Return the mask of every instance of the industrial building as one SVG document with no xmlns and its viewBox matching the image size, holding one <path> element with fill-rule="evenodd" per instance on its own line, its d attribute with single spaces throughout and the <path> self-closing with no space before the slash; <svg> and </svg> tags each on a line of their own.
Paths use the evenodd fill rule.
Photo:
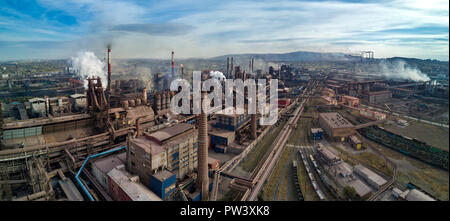
<svg viewBox="0 0 450 221">
<path fill-rule="evenodd" d="M 368 196 L 372 191 L 370 187 L 369 187 L 358 179 L 357 179 L 348 183 L 348 186 L 353 187 L 358 195 L 359 196 L 362 198 L 364 198 Z"/>
<path fill-rule="evenodd" d="M 92 173 L 101 186 L 106 190 L 109 188 L 108 176 L 107 175 L 110 171 L 120 165 L 125 165 L 126 163 L 126 153 L 124 153 L 117 155 L 113 155 L 105 158 L 94 161 L 91 163 Z"/>
<path fill-rule="evenodd" d="M 109 193 L 112 198 L 116 201 L 163 201 L 158 196 L 143 185 L 139 181 L 139 177 L 132 175 L 126 171 L 124 165 L 122 165 L 113 169 L 107 174 L 109 179 L 108 181 L 109 185 Z"/>
<path fill-rule="evenodd" d="M 249 120 L 249 116 L 246 109 L 239 111 L 233 107 L 229 107 L 229 108 L 222 111 L 227 114 L 216 114 L 217 120 L 215 127 L 216 127 L 232 131 L 236 131 L 238 129 L 245 123 Z"/>
<path fill-rule="evenodd" d="M 349 142 L 351 146 L 357 150 L 360 150 L 362 146 L 362 143 L 358 137 L 354 135 L 350 135 L 349 138 Z"/>
<path fill-rule="evenodd" d="M 361 165 L 358 165 L 354 166 L 354 172 L 363 178 L 368 184 L 372 186 L 378 190 L 381 186 L 387 183 L 387 181 L 383 178 L 377 174 L 365 167 Z"/>
<path fill-rule="evenodd" d="M 368 99 L 369 103 L 383 103 L 387 101 L 392 98 L 392 92 L 390 91 L 379 91 L 375 92 L 369 92 L 368 95 Z"/>
<path fill-rule="evenodd" d="M 321 140 L 323 137 L 323 129 L 321 128 L 311 128 L 311 136 L 313 140 Z"/>
<path fill-rule="evenodd" d="M 321 127 L 330 138 L 334 139 L 338 139 L 342 141 L 343 141 L 350 135 L 355 134 L 355 127 L 347 120 L 338 113 L 334 112 L 330 112 L 332 113 L 320 113 L 319 116 L 319 123 Z"/>
<path fill-rule="evenodd" d="M 178 179 L 183 179 L 186 174 L 192 173 L 197 166 L 197 133 L 193 125 L 184 123 L 182 123 L 171 127 L 160 130 L 151 134 L 146 133 L 142 136 L 129 141 L 129 147 L 127 151 L 127 169 L 133 173 L 139 174 L 141 180 L 144 184 L 149 185 L 150 179 L 150 175 L 165 168 L 174 173 Z"/>
<path fill-rule="evenodd" d="M 359 105 L 359 99 L 355 97 L 343 95 L 342 97 L 341 95 L 341 102 L 345 105 L 352 107 L 358 107 Z"/>
<path fill-rule="evenodd" d="M 319 156 L 323 161 L 325 164 L 330 165 L 335 165 L 341 162 L 341 160 L 339 156 L 337 156 L 326 147 L 323 144 L 319 143 L 318 146 L 318 152 Z"/>
</svg>

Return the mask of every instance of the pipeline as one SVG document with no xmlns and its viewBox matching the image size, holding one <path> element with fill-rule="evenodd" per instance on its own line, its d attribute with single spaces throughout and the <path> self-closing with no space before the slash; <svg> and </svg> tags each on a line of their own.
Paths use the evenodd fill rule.
<svg viewBox="0 0 450 221">
<path fill-rule="evenodd" d="M 75 177 L 75 178 L 77 182 L 82 188 L 90 200 L 90 201 L 94 201 L 94 200 L 92 196 L 82 182 L 80 181 L 79 176 L 84 168 L 86 164 L 89 160 L 90 159 L 100 156 L 115 152 L 124 149 L 126 149 L 126 146 L 121 146 L 123 147 L 120 147 L 113 149 L 87 157 L 80 168 Z"/>
</svg>

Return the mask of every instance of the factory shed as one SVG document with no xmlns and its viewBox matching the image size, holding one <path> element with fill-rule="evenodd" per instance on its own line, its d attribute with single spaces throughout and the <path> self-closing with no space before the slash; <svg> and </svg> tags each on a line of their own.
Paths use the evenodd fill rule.
<svg viewBox="0 0 450 221">
<path fill-rule="evenodd" d="M 91 163 L 92 173 L 95 177 L 97 181 L 101 184 L 104 189 L 107 190 L 109 185 L 108 182 L 108 178 L 107 174 L 113 169 L 120 165 L 122 165 L 126 163 L 126 159 L 122 158 L 124 157 L 119 158 L 118 155 L 114 155 L 101 159 L 97 160 Z M 126 152 L 119 155 L 126 156 Z"/>
<path fill-rule="evenodd" d="M 354 135 L 350 135 L 349 138 L 349 142 L 351 146 L 357 150 L 360 150 L 362 146 L 362 143 L 358 137 Z"/>
<path fill-rule="evenodd" d="M 119 166 L 113 169 L 107 174 L 109 179 L 109 193 L 112 198 L 116 201 L 163 201 L 158 196 L 149 190 L 143 185 L 139 183 L 139 179 L 138 176 L 134 176 L 129 173 L 125 171 L 123 166 Z"/>
<path fill-rule="evenodd" d="M 157 172 L 150 176 L 150 189 L 160 197 L 163 199 L 175 190 L 176 175 L 168 170 L 165 169 Z"/>
<path fill-rule="evenodd" d="M 348 120 L 343 117 L 338 113 L 334 112 L 330 112 L 332 113 L 320 113 L 319 116 L 319 123 L 321 127 L 329 137 L 343 141 L 350 135 L 355 134 L 355 127 Z"/>
<path fill-rule="evenodd" d="M 383 185 L 388 182 L 386 180 L 377 174 L 365 167 L 361 165 L 357 165 L 355 166 L 354 167 L 354 172 L 360 176 L 370 185 L 376 188 L 377 190 Z"/>
<path fill-rule="evenodd" d="M 416 189 L 410 189 L 412 190 L 407 190 L 404 192 L 400 194 L 400 198 L 405 200 L 408 201 L 436 201 L 436 200 L 424 193 Z"/>
<path fill-rule="evenodd" d="M 358 179 L 353 181 L 352 181 L 348 183 L 348 185 L 354 188 L 356 192 L 361 198 L 365 198 L 367 196 L 372 192 L 370 187 L 369 187 L 365 184 L 359 180 Z"/>
</svg>

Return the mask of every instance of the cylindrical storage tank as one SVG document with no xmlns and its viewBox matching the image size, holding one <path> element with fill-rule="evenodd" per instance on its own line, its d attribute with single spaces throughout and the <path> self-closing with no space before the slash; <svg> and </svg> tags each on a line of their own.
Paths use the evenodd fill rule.
<svg viewBox="0 0 450 221">
<path fill-rule="evenodd" d="M 161 98 L 161 107 L 162 109 L 166 109 L 167 108 L 166 103 L 166 93 L 162 93 Z"/>
<path fill-rule="evenodd" d="M 156 110 L 157 111 L 161 110 L 161 96 L 160 94 L 156 94 L 155 96 Z"/>
<path fill-rule="evenodd" d="M 141 99 L 137 98 L 136 101 L 136 106 L 140 106 L 142 103 L 141 104 Z"/>
<path fill-rule="evenodd" d="M 130 99 L 132 100 L 129 100 L 129 105 L 130 107 L 134 107 L 136 104 L 134 99 Z"/>
<path fill-rule="evenodd" d="M 124 100 L 123 102 L 122 100 L 122 106 L 124 109 L 128 109 L 129 108 L 129 104 L 128 100 Z"/>
</svg>

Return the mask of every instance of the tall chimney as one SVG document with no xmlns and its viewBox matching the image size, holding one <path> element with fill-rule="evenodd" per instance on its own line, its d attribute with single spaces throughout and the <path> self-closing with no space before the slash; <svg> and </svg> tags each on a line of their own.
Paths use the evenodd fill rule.
<svg viewBox="0 0 450 221">
<path fill-rule="evenodd" d="M 233 70 L 234 72 L 233 58 L 232 56 L 231 58 L 231 68 L 230 75 L 231 73 L 231 78 L 234 79 Z"/>
<path fill-rule="evenodd" d="M 208 132 L 207 125 L 207 115 L 202 107 L 201 114 L 197 116 L 198 121 L 199 125 L 198 138 L 198 151 L 197 149 L 198 157 L 198 171 L 196 187 L 201 190 L 202 201 L 206 201 L 208 198 L 208 189 L 209 185 L 208 168 L 207 162 L 208 158 L 208 137 L 207 130 Z M 207 94 L 206 91 L 202 91 L 201 95 L 202 97 L 202 101 L 206 98 Z"/>
<path fill-rule="evenodd" d="M 174 52 L 172 49 L 171 56 L 171 77 L 173 80 L 174 76 Z"/>
<path fill-rule="evenodd" d="M 44 97 L 45 101 L 45 106 L 46 116 L 49 116 L 50 111 L 49 108 L 49 97 L 47 96 Z"/>
<path fill-rule="evenodd" d="M 254 68 L 253 70 L 254 64 L 254 58 L 252 58 L 251 61 L 251 74 L 253 74 Z"/>
<path fill-rule="evenodd" d="M 182 64 L 180 64 L 181 72 L 181 77 L 185 76 L 184 75 L 184 65 Z"/>
<path fill-rule="evenodd" d="M 147 103 L 147 88 L 144 88 L 143 91 L 142 100 L 142 102 L 145 106 Z"/>
<path fill-rule="evenodd" d="M 229 77 L 229 57 L 227 57 L 227 62 L 226 75 L 227 80 Z"/>
<path fill-rule="evenodd" d="M 109 46 L 107 50 L 108 64 L 108 75 L 107 90 L 108 94 L 110 93 L 111 81 L 111 50 Z"/>
</svg>

